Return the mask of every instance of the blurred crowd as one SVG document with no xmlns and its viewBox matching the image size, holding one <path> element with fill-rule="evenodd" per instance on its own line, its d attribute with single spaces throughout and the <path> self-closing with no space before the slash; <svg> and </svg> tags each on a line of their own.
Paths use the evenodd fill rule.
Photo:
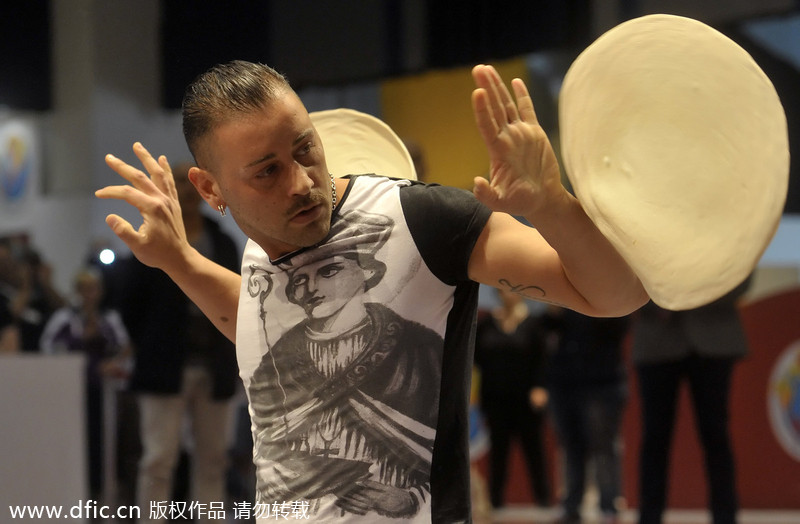
<svg viewBox="0 0 800 524">
<path fill-rule="evenodd" d="M 56 311 L 68 304 L 67 296 L 53 285 L 52 274 L 52 267 L 43 259 L 38 251 L 26 242 L 10 238 L 0 238 L 0 353 L 10 353 L 24 351 L 39 352 L 39 341 L 48 320 Z"/>
<path fill-rule="evenodd" d="M 50 356 L 82 354 L 85 362 L 85 423 L 88 497 L 111 504 L 136 504 L 147 509 L 150 499 L 181 501 L 205 500 L 222 501 L 251 500 L 255 483 L 252 467 L 249 417 L 238 380 L 233 345 L 206 325 L 184 295 L 172 283 L 164 283 L 156 271 L 139 264 L 133 257 L 118 260 L 112 265 L 103 264 L 92 246 L 83 264 L 71 277 L 70 289 L 61 289 L 55 284 L 53 268 L 27 236 L 0 237 L 0 355 Z M 193 230 L 198 249 L 223 249 L 230 265 L 238 262 L 235 244 L 193 206 L 187 206 L 187 230 Z M 114 458 L 112 466 L 106 460 L 110 449 Z M 155 312 L 162 320 L 156 321 L 146 312 Z"/>
<path fill-rule="evenodd" d="M 560 524 L 584 523 L 583 504 L 587 489 L 595 487 L 601 523 L 614 524 L 625 504 L 621 488 L 621 418 L 629 392 L 623 345 L 630 336 L 634 368 L 641 377 L 643 440 L 640 481 L 641 524 L 660 523 L 665 506 L 668 457 L 675 414 L 676 391 L 682 379 L 689 381 L 701 426 L 701 444 L 713 460 L 708 464 L 710 504 L 714 524 L 735 523 L 737 506 L 733 460 L 728 431 L 728 399 L 733 364 L 748 353 L 735 305 L 748 286 L 750 278 L 725 297 L 700 309 L 677 313 L 650 304 L 629 318 L 596 320 L 554 306 L 532 311 L 518 295 L 498 292 L 496 309 L 482 311 L 477 324 L 475 402 L 471 432 L 486 452 L 486 469 L 472 468 L 475 522 L 490 522 L 492 511 L 504 507 L 510 475 L 510 442 L 519 441 L 534 504 L 558 509 Z M 217 339 L 188 299 L 161 276 L 131 259 L 105 267 L 93 253 L 73 276 L 71 290 L 60 290 L 53 284 L 53 269 L 26 238 L 0 238 L 0 354 L 59 354 L 80 352 L 85 355 L 88 479 L 92 497 L 101 501 L 104 495 L 104 448 L 114 446 L 117 503 L 147 504 L 146 498 L 231 500 L 250 501 L 254 487 L 249 416 L 236 373 L 235 355 L 227 340 Z M 233 245 L 210 220 L 195 212 L 199 203 L 193 200 L 184 219 L 198 249 L 223 252 L 232 266 L 237 258 Z M 560 454 L 548 456 L 544 428 L 550 422 Z M 115 420 L 104 420 L 104 395 L 114 394 Z M 115 442 L 103 442 L 107 424 L 114 424 Z M 561 481 L 551 486 L 553 463 L 558 461 Z M 192 424 L 168 424 L 163 421 L 185 419 Z"/>
</svg>

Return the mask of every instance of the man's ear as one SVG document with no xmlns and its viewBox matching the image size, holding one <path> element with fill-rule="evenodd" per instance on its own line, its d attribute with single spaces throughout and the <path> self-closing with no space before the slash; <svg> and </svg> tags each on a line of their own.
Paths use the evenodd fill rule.
<svg viewBox="0 0 800 524">
<path fill-rule="evenodd" d="M 188 174 L 189 179 L 203 199 L 215 210 L 221 206 L 224 208 L 226 205 L 219 189 L 219 187 L 215 179 L 209 171 L 196 167 L 191 167 Z"/>
</svg>

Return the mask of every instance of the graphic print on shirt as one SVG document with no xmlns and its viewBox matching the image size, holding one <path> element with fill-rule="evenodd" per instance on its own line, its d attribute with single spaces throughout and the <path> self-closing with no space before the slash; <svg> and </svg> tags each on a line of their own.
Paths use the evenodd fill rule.
<svg viewBox="0 0 800 524">
<path fill-rule="evenodd" d="M 248 293 L 260 303 L 261 326 L 267 341 L 269 312 L 281 308 L 297 308 L 299 322 L 286 327 L 269 347 L 247 386 L 253 418 L 258 500 L 262 504 L 304 500 L 309 502 L 309 513 L 332 516 L 377 514 L 387 518 L 413 518 L 430 499 L 430 470 L 438 409 L 443 337 L 419 322 L 404 318 L 384 304 L 388 301 L 375 288 L 386 278 L 387 266 L 379 257 L 394 228 L 394 221 L 386 216 L 353 211 L 338 216 L 325 243 L 268 268 L 251 266 L 247 278 Z"/>
</svg>

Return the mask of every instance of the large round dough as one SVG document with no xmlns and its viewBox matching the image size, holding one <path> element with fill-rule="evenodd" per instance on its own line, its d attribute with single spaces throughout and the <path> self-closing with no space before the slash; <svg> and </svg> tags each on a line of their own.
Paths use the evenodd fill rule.
<svg viewBox="0 0 800 524">
<path fill-rule="evenodd" d="M 575 193 L 589 216 L 635 270 L 653 301 L 665 308 L 677 310 L 696 308 L 720 297 L 744 280 L 756 265 L 775 232 L 781 216 L 788 188 L 789 148 L 785 114 L 774 87 L 749 54 L 727 37 L 697 20 L 669 15 L 650 15 L 622 23 L 601 36 L 574 61 L 564 79 L 559 104 L 560 133 L 564 166 Z"/>
<path fill-rule="evenodd" d="M 323 143 L 328 169 L 336 175 L 374 173 L 397 178 L 417 179 L 413 161 L 404 143 L 388 125 L 374 116 L 348 108 L 333 109 L 311 112 L 310 117 Z"/>
</svg>

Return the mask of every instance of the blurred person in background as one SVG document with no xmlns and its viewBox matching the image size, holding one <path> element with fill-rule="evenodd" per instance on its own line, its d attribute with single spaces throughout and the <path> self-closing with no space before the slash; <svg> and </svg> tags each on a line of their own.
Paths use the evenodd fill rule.
<svg viewBox="0 0 800 524">
<path fill-rule="evenodd" d="M 0 354 L 6 354 L 18 352 L 20 348 L 19 331 L 17 324 L 11 309 L 11 300 L 14 294 L 14 283 L 15 264 L 9 244 L 5 239 L 0 239 Z"/>
<path fill-rule="evenodd" d="M 122 378 L 126 376 L 126 360 L 130 354 L 129 336 L 118 312 L 101 306 L 104 294 L 102 277 L 96 270 L 87 268 L 79 271 L 74 278 L 75 299 L 73 304 L 59 309 L 51 316 L 44 328 L 40 343 L 42 354 L 53 354 L 79 352 L 86 356 L 86 384 L 88 452 L 91 496 L 96 499 L 101 496 L 103 484 L 103 460 L 105 446 L 112 444 L 103 441 L 104 378 L 109 377 Z"/>
<path fill-rule="evenodd" d="M 677 408 L 679 387 L 684 381 L 688 384 L 698 432 L 704 455 L 710 507 L 713 524 L 734 524 L 737 520 L 738 505 L 733 448 L 729 431 L 729 399 L 734 365 L 749 352 L 748 344 L 737 306 L 751 284 L 752 275 L 730 292 L 710 304 L 684 311 L 668 311 L 650 301 L 635 314 L 632 355 L 639 381 L 643 427 L 639 469 L 639 520 L 640 524 L 660 524 L 666 507 L 670 452 Z"/>
<path fill-rule="evenodd" d="M 186 450 L 190 464 L 190 501 L 208 505 L 226 500 L 226 477 L 228 465 L 228 438 L 230 422 L 231 399 L 236 391 L 238 375 L 234 346 L 161 270 L 147 266 L 131 256 L 114 269 L 115 301 L 131 334 L 135 356 L 130 388 L 137 394 L 142 455 L 139 462 L 136 496 L 143 515 L 150 515 L 150 502 L 175 500 L 176 473 L 184 441 L 184 421 L 190 422 L 191 438 Z M 218 223 L 202 214 L 200 196 L 187 178 L 191 163 L 175 165 L 173 174 L 188 242 L 201 253 L 232 271 L 239 272 L 239 254 L 232 238 L 222 231 Z"/>
<path fill-rule="evenodd" d="M 46 323 L 54 312 L 68 303 L 52 283 L 52 267 L 41 256 L 37 250 L 26 246 L 17 259 L 17 270 L 12 285 L 14 289 L 10 304 L 10 308 L 19 329 L 21 351 L 36 352 L 40 350 L 39 343 Z"/>
<path fill-rule="evenodd" d="M 587 488 L 587 473 L 591 473 L 591 477 L 599 493 L 599 506 L 602 524 L 617 523 L 619 509 L 622 504 L 621 479 L 622 461 L 621 422 L 628 395 L 628 388 L 622 350 L 630 322 L 628 317 L 610 318 L 593 318 L 567 309 L 551 306 L 545 316 L 548 330 L 552 334 L 547 379 L 550 395 L 550 410 L 558 442 L 563 453 L 565 478 L 560 521 L 564 524 L 576 524 L 582 521 L 581 508 Z"/>
<path fill-rule="evenodd" d="M 500 305 L 478 321 L 475 348 L 475 363 L 480 371 L 480 405 L 488 426 L 490 439 L 489 456 L 489 492 L 492 506 L 498 508 L 505 505 L 504 495 L 507 482 L 510 447 L 513 439 L 517 439 L 523 450 L 534 501 L 543 506 L 551 504 L 543 433 L 548 395 L 544 385 L 545 353 L 545 339 L 540 319 L 531 313 L 523 297 L 511 291 L 496 289 Z"/>
</svg>

